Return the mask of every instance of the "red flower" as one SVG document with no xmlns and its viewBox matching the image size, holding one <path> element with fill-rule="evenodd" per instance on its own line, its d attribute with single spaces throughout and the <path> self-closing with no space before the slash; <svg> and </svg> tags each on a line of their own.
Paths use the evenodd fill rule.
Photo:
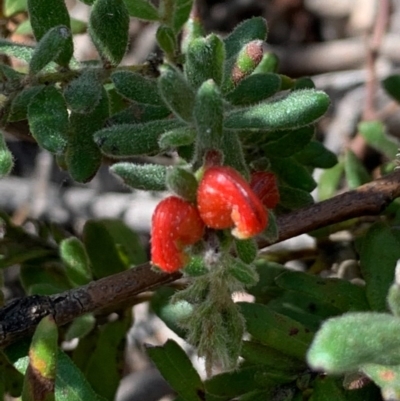
<svg viewBox="0 0 400 401">
<path fill-rule="evenodd" d="M 267 224 L 268 216 L 264 206 L 245 180 L 237 171 L 230 167 L 224 166 L 215 166 L 207 169 L 199 185 L 197 193 L 197 200 L 198 208 L 201 218 L 208 227 L 216 229 L 224 229 L 233 227 L 232 234 L 238 238 L 243 239 L 251 237 L 258 234 L 264 230 Z"/>
<path fill-rule="evenodd" d="M 262 171 L 252 172 L 251 177 L 250 186 L 253 191 L 268 209 L 272 209 L 278 204 L 280 200 L 280 196 L 278 190 L 277 184 L 276 177 L 273 173 Z"/>
<path fill-rule="evenodd" d="M 152 218 L 151 243 L 151 260 L 152 264 L 156 265 L 166 272 L 171 273 L 183 267 L 189 261 L 189 257 L 185 252 L 185 247 L 193 244 L 197 242 L 202 238 L 204 231 L 204 224 L 199 215 L 197 208 L 192 204 L 182 199 L 175 196 L 171 196 L 160 202 L 156 208 Z"/>
</svg>

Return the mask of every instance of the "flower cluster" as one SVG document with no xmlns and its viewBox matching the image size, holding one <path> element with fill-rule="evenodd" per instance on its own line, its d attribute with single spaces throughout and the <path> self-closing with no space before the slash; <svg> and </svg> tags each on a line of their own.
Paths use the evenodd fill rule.
<svg viewBox="0 0 400 401">
<path fill-rule="evenodd" d="M 205 227 L 219 230 L 232 228 L 232 235 L 240 239 L 246 239 L 261 233 L 266 227 L 268 223 L 268 213 L 266 208 L 274 208 L 279 201 L 279 196 L 275 177 L 272 173 L 262 172 L 253 173 L 250 184 L 233 168 L 226 166 L 213 166 L 206 169 L 197 189 L 197 205 L 176 196 L 170 196 L 159 203 L 153 215 L 152 221 L 151 244 L 151 262 L 165 271 L 171 273 L 185 266 L 190 259 L 185 248 L 201 240 L 204 234 Z"/>
</svg>

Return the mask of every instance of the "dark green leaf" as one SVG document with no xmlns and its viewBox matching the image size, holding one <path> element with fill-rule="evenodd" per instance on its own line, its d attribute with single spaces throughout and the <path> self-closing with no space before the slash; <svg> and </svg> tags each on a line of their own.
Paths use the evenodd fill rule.
<svg viewBox="0 0 400 401">
<path fill-rule="evenodd" d="M 313 167 L 317 167 L 325 169 L 330 168 L 337 164 L 338 160 L 336 155 L 332 152 L 327 149 L 320 141 L 313 140 L 302 150 L 295 155 L 295 159 L 302 164 L 308 166 Z"/>
<path fill-rule="evenodd" d="M 99 75 L 99 71 L 95 69 L 86 68 L 79 77 L 69 83 L 69 84 L 64 91 L 64 96 L 69 107 L 72 112 L 81 113 L 91 113 L 99 103 L 102 96 L 102 91 L 103 87 Z"/>
<path fill-rule="evenodd" d="M 164 118 L 171 114 L 167 107 L 163 106 L 155 106 L 147 104 L 143 104 L 135 102 L 128 107 L 112 115 L 109 119 L 107 125 L 112 125 L 133 124 L 144 123 L 150 121 L 159 120 Z M 113 103 L 111 98 L 111 107 L 113 107 Z"/>
<path fill-rule="evenodd" d="M 370 181 L 371 177 L 362 163 L 353 152 L 348 148 L 345 155 L 344 164 L 344 168 L 348 185 L 350 189 L 354 189 Z"/>
<path fill-rule="evenodd" d="M 83 241 L 85 245 L 87 253 L 91 263 L 93 275 L 98 279 L 104 277 L 126 270 L 128 265 L 119 251 L 113 235 L 109 231 L 103 221 L 99 220 L 98 221 L 90 220 L 84 225 L 83 236 Z"/>
<path fill-rule="evenodd" d="M 228 93 L 225 97 L 232 105 L 242 106 L 254 104 L 266 99 L 276 93 L 280 89 L 281 81 L 280 76 L 276 74 L 266 74 L 256 73 L 258 74 L 253 74 L 241 80 L 234 90 Z"/>
<path fill-rule="evenodd" d="M 270 52 L 265 52 L 261 61 L 258 65 L 254 71 L 254 74 L 259 74 L 276 73 L 278 70 L 279 61 L 277 56 L 274 54 Z"/>
<path fill-rule="evenodd" d="M 164 104 L 158 90 L 157 83 L 154 79 L 147 78 L 140 74 L 127 71 L 117 71 L 110 75 L 117 91 L 123 96 L 130 100 L 135 101 L 139 103 L 148 104 L 156 106 L 163 106 Z"/>
<path fill-rule="evenodd" d="M 292 271 L 288 271 L 281 274 L 276 280 L 277 285 L 286 290 L 292 290 L 305 294 L 319 302 L 327 303 L 338 309 L 342 312 L 368 310 L 369 307 L 364 288 L 341 279 L 331 278 L 324 278 L 301 272 Z"/>
<path fill-rule="evenodd" d="M 178 166 L 175 166 L 167 171 L 166 182 L 168 188 L 173 192 L 184 199 L 192 202 L 196 202 L 196 197 L 198 182 L 194 174 L 186 169 Z"/>
<path fill-rule="evenodd" d="M 304 359 L 307 349 L 312 339 L 312 333 L 297 321 L 273 311 L 261 304 L 239 303 L 240 309 L 246 321 L 246 326 L 247 330 L 253 339 L 261 343 L 285 354 L 302 360 Z"/>
<path fill-rule="evenodd" d="M 311 78 L 307 77 L 303 77 L 301 78 L 296 79 L 293 87 L 292 90 L 311 89 L 315 89 L 315 85 Z"/>
<path fill-rule="evenodd" d="M 1 350 L 0 355 L 0 368 L 2 376 L 2 383 L 4 383 L 4 387 L 2 389 L 2 395 L 4 399 L 4 391 L 12 397 L 16 398 L 21 396 L 22 389 L 24 377 L 23 376 L 11 363 L 5 354 Z M 0 387 L 1 388 L 1 383 Z"/>
<path fill-rule="evenodd" d="M 289 157 L 305 148 L 309 144 L 311 140 L 314 135 L 314 127 L 308 126 L 296 130 L 290 131 L 284 131 L 279 139 L 267 142 L 262 148 L 263 153 L 268 157 Z"/>
<path fill-rule="evenodd" d="M 322 401 L 330 399 L 337 401 L 347 401 L 348 399 L 345 394 L 343 387 L 339 381 L 335 378 L 329 377 L 328 375 L 324 377 L 317 377 L 313 384 L 313 391 L 311 396 L 309 400 L 312 401 Z"/>
<path fill-rule="evenodd" d="M 387 93 L 395 100 L 400 103 L 400 75 L 396 74 L 390 76 L 383 80 L 382 84 Z"/>
<path fill-rule="evenodd" d="M 95 141 L 104 154 L 119 157 L 156 153 L 159 151 L 158 140 L 163 133 L 183 125 L 179 121 L 170 119 L 171 120 L 164 120 L 152 121 L 141 124 L 123 124 L 100 130 L 94 136 Z"/>
<path fill-rule="evenodd" d="M 109 103 L 106 91 L 103 88 L 100 100 L 94 109 L 89 113 L 84 114 L 71 112 L 69 119 L 70 125 L 68 140 L 68 144 L 65 156 L 65 160 L 70 174 L 75 181 L 84 182 L 91 180 L 96 173 L 101 164 L 102 155 L 93 138 L 94 133 L 103 127 L 106 120 L 109 114 Z"/>
<path fill-rule="evenodd" d="M 77 237 L 71 237 L 63 240 L 60 244 L 60 256 L 66 267 L 66 273 L 71 282 L 76 286 L 88 284 L 92 279 L 89 259 L 83 244 Z"/>
<path fill-rule="evenodd" d="M 366 282 L 366 292 L 369 303 L 372 309 L 378 311 L 383 311 L 387 310 L 386 297 L 389 289 L 394 279 L 395 267 L 398 259 L 400 259 L 400 243 L 389 226 L 381 221 L 372 225 L 363 239 L 360 248 L 360 266 L 363 277 Z"/>
<path fill-rule="evenodd" d="M 44 85 L 37 85 L 39 86 L 26 87 L 20 92 L 17 95 L 13 100 L 11 106 L 11 111 L 8 117 L 8 121 L 12 122 L 19 121 L 27 119 L 27 114 L 28 106 L 33 97 L 41 91 L 44 87 Z"/>
<path fill-rule="evenodd" d="M 129 17 L 128 11 L 123 0 L 97 0 L 94 4 L 90 15 L 89 24 L 89 33 L 101 57 L 113 65 L 118 65 L 125 54 L 128 43 Z"/>
<path fill-rule="evenodd" d="M 371 313 L 351 313 L 338 317 L 330 319 L 324 323 L 316 335 L 308 353 L 307 358 L 309 365 L 314 369 L 336 374 L 357 370 L 365 364 L 400 365 L 400 339 L 398 335 L 400 328 L 400 323 L 399 319 L 388 314 L 369 312 Z"/>
<path fill-rule="evenodd" d="M 177 35 L 182 27 L 188 19 L 194 0 L 175 0 L 175 7 L 172 25 L 172 27 Z"/>
<path fill-rule="evenodd" d="M 125 162 L 117 163 L 110 167 L 110 171 L 120 177 L 125 184 L 133 188 L 151 191 L 162 191 L 166 189 L 166 185 L 165 184 L 167 168 L 161 165 L 149 164 L 141 165 Z"/>
<path fill-rule="evenodd" d="M 253 238 L 248 239 L 244 240 L 240 240 L 235 238 L 235 247 L 237 254 L 241 260 L 245 263 L 252 263 L 256 257 L 258 252 L 258 248 L 257 244 Z"/>
<path fill-rule="evenodd" d="M 63 25 L 70 29 L 70 17 L 64 0 L 43 0 L 39 1 L 35 0 L 28 0 L 28 11 L 33 32 L 35 37 L 38 42 L 42 39 L 49 30 L 59 25 Z M 56 62 L 64 66 L 67 66 L 73 54 L 73 47 L 72 36 L 69 35 L 63 48 L 56 59 Z"/>
<path fill-rule="evenodd" d="M 100 334 L 95 348 L 91 354 L 86 368 L 85 374 L 94 391 L 111 401 L 115 400 L 115 394 L 122 376 L 124 361 L 124 348 L 126 334 L 130 327 L 131 323 L 130 313 L 121 320 L 110 322 L 101 327 Z"/>
<path fill-rule="evenodd" d="M 195 89 L 199 88 L 201 84 L 211 78 L 218 86 L 222 83 L 223 71 L 223 65 L 225 58 L 225 49 L 222 41 L 216 34 L 212 34 L 204 38 L 198 38 L 189 43 L 186 54 L 186 60 L 184 68 L 185 74 L 189 82 Z"/>
<path fill-rule="evenodd" d="M 76 338 L 80 339 L 85 336 L 95 328 L 96 322 L 96 318 L 91 314 L 86 314 L 75 318 L 68 328 L 65 334 L 65 340 L 70 341 Z"/>
<path fill-rule="evenodd" d="M 147 351 L 150 357 L 164 377 L 176 392 L 186 401 L 202 401 L 204 398 L 204 391 L 203 384 L 198 374 L 192 365 L 189 359 L 183 350 L 172 340 L 168 340 L 163 346 L 148 346 Z"/>
<path fill-rule="evenodd" d="M 308 191 L 305 191 L 301 189 L 292 187 L 285 185 L 279 185 L 280 202 L 279 204 L 288 209 L 293 210 L 312 205 L 315 201 Z"/>
<path fill-rule="evenodd" d="M 224 164 L 232 167 L 245 177 L 249 179 L 249 170 L 243 154 L 243 149 L 242 144 L 237 133 L 233 130 L 224 130 L 222 139 L 221 144 L 221 149 L 224 156 Z"/>
<path fill-rule="evenodd" d="M 228 274 L 233 277 L 241 283 L 246 287 L 251 287 L 257 284 L 259 278 L 256 270 L 254 265 L 245 263 L 240 260 L 241 259 L 230 258 L 228 262 L 228 266 L 225 268 Z"/>
<path fill-rule="evenodd" d="M 272 171 L 284 182 L 288 185 L 305 191 L 310 192 L 316 188 L 317 184 L 312 176 L 306 168 L 300 164 L 292 157 L 286 158 L 270 158 L 271 163 Z"/>
<path fill-rule="evenodd" d="M 30 75 L 36 74 L 52 61 L 59 61 L 61 53 L 65 53 L 66 46 L 69 46 L 72 35 L 68 27 L 64 25 L 59 25 L 50 29 L 46 33 L 40 40 L 36 46 L 29 64 Z M 62 61 L 63 65 L 67 65 L 70 59 L 66 59 Z"/>
<path fill-rule="evenodd" d="M 324 92 L 312 90 L 303 90 L 291 92 L 282 98 L 272 101 L 229 113 L 226 118 L 225 123 L 226 128 L 239 129 L 245 128 L 266 129 L 272 130 L 291 129 L 299 128 L 310 124 L 322 116 L 326 111 L 330 103 L 329 98 Z"/>
<path fill-rule="evenodd" d="M 179 70 L 174 67 L 167 65 L 160 67 L 161 74 L 158 83 L 161 94 L 165 102 L 175 115 L 184 121 L 190 122 L 192 119 L 192 114 L 194 105 L 195 95 L 193 90 Z"/>
<path fill-rule="evenodd" d="M 123 0 L 126 6 L 130 16 L 145 20 L 154 21 L 158 21 L 158 11 L 150 1 L 146 0 Z"/>
<path fill-rule="evenodd" d="M 384 124 L 380 121 L 365 121 L 358 124 L 358 130 L 362 136 L 371 147 L 380 152 L 384 154 L 388 159 L 394 159 L 398 150 L 400 142 L 394 138 L 390 138 L 387 136 L 386 131 Z"/>
<path fill-rule="evenodd" d="M 68 118 L 68 114 L 65 101 L 61 93 L 53 86 L 49 86 L 44 88 L 31 99 L 28 108 L 28 119 L 30 128 L 32 135 L 41 147 L 53 153 L 58 154 L 63 152 L 67 144 Z"/>
</svg>

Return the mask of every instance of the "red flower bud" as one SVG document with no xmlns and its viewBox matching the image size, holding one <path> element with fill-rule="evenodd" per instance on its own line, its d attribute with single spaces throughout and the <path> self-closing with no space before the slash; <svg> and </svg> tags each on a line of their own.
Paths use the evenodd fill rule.
<svg viewBox="0 0 400 401">
<path fill-rule="evenodd" d="M 152 219 L 151 242 L 151 260 L 152 264 L 156 265 L 166 272 L 171 273 L 185 266 L 189 262 L 189 257 L 184 250 L 186 246 L 194 244 L 202 238 L 204 231 L 204 224 L 199 215 L 197 208 L 192 204 L 176 196 L 172 196 L 165 199 L 158 204 L 154 212 Z"/>
<path fill-rule="evenodd" d="M 276 177 L 273 173 L 262 171 L 252 172 L 251 177 L 250 186 L 253 191 L 268 209 L 272 209 L 278 204 L 280 200 L 280 196 L 278 190 L 277 184 Z"/>
<path fill-rule="evenodd" d="M 263 205 L 260 200 L 250 187 L 243 177 L 235 170 L 230 167 L 224 166 L 215 166 L 207 169 L 198 187 L 197 196 L 198 209 L 201 217 L 204 222 L 208 227 L 216 229 L 224 229 L 233 227 L 232 234 L 236 237 L 242 239 L 251 237 L 263 231 L 267 224 L 268 215 Z"/>
</svg>

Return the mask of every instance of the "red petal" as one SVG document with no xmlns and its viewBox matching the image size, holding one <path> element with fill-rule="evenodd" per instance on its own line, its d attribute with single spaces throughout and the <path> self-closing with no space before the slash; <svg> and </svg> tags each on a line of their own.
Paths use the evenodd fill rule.
<svg viewBox="0 0 400 401">
<path fill-rule="evenodd" d="M 172 196 L 165 199 L 158 204 L 152 218 L 151 245 L 151 262 L 165 271 L 171 273 L 185 266 L 189 258 L 184 249 L 186 246 L 191 245 L 198 241 L 202 238 L 204 230 L 204 225 L 195 206 L 188 202 L 175 196 Z"/>
<path fill-rule="evenodd" d="M 268 209 L 272 209 L 279 203 L 280 199 L 279 191 L 278 190 L 276 177 L 273 173 L 269 172 L 262 171 L 252 172 L 251 177 L 250 186 L 254 192 Z"/>
<path fill-rule="evenodd" d="M 197 196 L 198 207 L 200 215 L 204 222 L 207 226 L 216 229 L 223 229 L 233 227 L 232 234 L 239 238 L 249 238 L 263 231 L 267 224 L 267 214 L 261 202 L 251 189 L 249 185 L 245 180 L 238 172 L 231 168 L 226 166 L 216 166 L 207 169 L 199 185 Z"/>
</svg>

